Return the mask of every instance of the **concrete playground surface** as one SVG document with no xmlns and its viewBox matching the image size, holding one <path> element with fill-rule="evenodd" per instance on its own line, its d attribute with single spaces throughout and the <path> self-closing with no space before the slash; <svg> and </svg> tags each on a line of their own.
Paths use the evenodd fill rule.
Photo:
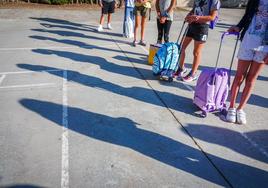
<svg viewBox="0 0 268 188">
<path fill-rule="evenodd" d="M 210 114 L 205 118 L 196 117 L 195 113 L 197 109 L 192 102 L 196 82 L 188 84 L 176 80 L 172 83 L 160 82 L 153 76 L 150 65 L 146 65 L 149 45 L 132 47 L 130 39 L 121 38 L 123 10 L 118 10 L 113 17 L 113 30 L 106 30 L 101 33 L 95 32 L 100 13 L 92 10 L 22 9 L 0 9 L 0 187 L 154 187 L 220 187 L 263 188 L 268 186 L 268 130 L 267 126 L 268 102 L 268 92 L 266 86 L 268 79 L 268 67 L 264 68 L 256 83 L 254 90 L 246 108 L 248 123 L 244 125 L 230 124 L 222 121 L 216 113 Z M 202 61 L 199 71 L 209 67 L 214 67 L 221 34 L 231 25 L 237 23 L 244 11 L 240 9 L 222 9 L 220 22 L 216 29 L 210 31 L 208 41 L 203 52 Z M 235 41 L 234 37 L 228 37 L 224 40 L 220 63 L 220 67 L 229 67 Z M 176 12 L 175 19 L 171 29 L 171 42 L 176 40 L 186 12 Z M 154 18 L 148 22 L 146 30 L 146 40 L 148 44 L 156 41 L 156 22 Z M 192 55 L 192 46 L 190 46 L 186 58 L 187 66 L 191 67 Z M 237 62 L 233 64 L 232 79 L 235 72 Z"/>
</svg>

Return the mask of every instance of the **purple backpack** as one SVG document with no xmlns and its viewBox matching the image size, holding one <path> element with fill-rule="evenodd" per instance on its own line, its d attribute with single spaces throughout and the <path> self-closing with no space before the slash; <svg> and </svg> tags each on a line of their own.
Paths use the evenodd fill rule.
<svg viewBox="0 0 268 188">
<path fill-rule="evenodd" d="M 229 86 L 228 79 L 229 81 L 229 70 L 224 68 L 221 68 L 217 69 L 207 69 L 203 71 L 199 77 L 195 90 L 194 99 L 194 104 L 196 104 L 202 111 L 206 112 L 210 112 L 218 110 L 220 111 L 224 108 L 226 107 L 226 101 L 228 96 Z"/>
<path fill-rule="evenodd" d="M 215 68 L 203 70 L 198 79 L 197 84 L 195 90 L 193 103 L 199 107 L 203 112 L 203 117 L 206 117 L 207 113 L 210 112 L 217 111 L 221 111 L 226 108 L 226 100 L 227 100 L 230 83 L 230 73 L 234 57 L 236 50 L 239 37 L 239 33 L 233 33 L 225 32 L 222 36 L 219 50 Z M 221 49 L 223 39 L 225 35 L 232 35 L 230 34 L 238 36 L 237 37 L 237 38 L 233 55 L 231 63 L 229 70 L 224 68 L 217 68 Z"/>
</svg>

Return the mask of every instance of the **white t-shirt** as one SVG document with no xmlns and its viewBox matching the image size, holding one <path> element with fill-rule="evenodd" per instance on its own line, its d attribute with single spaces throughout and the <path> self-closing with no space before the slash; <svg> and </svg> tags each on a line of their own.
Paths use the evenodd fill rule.
<svg viewBox="0 0 268 188">
<path fill-rule="evenodd" d="M 254 16 L 248 29 L 242 41 L 242 43 L 241 45 L 245 46 L 249 49 L 251 49 L 255 51 L 259 51 L 268 52 L 268 44 L 265 43 L 265 38 L 267 37 L 268 29 L 268 1 L 266 0 L 260 0 L 258 11 L 255 16 Z"/>
<path fill-rule="evenodd" d="M 126 3 L 126 7 L 133 7 L 133 9 L 135 5 L 135 1 L 133 0 L 126 0 L 125 3 Z"/>
</svg>

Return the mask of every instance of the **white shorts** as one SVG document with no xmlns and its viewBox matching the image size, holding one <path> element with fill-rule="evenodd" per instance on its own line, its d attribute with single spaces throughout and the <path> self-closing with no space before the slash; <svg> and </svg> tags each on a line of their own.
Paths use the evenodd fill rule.
<svg viewBox="0 0 268 188">
<path fill-rule="evenodd" d="M 264 59 L 268 54 L 268 52 L 262 48 L 259 48 L 261 44 L 261 43 L 258 37 L 253 36 L 249 36 L 248 33 L 246 33 L 241 43 L 240 48 L 238 52 L 237 58 L 241 60 L 249 61 L 253 61 L 259 63 L 264 63 Z"/>
</svg>

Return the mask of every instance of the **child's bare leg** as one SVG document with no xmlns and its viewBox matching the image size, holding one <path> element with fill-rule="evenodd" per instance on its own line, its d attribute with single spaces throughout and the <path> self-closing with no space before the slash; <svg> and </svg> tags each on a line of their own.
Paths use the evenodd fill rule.
<svg viewBox="0 0 268 188">
<path fill-rule="evenodd" d="M 137 15 L 135 17 L 135 22 L 134 35 L 134 41 L 138 40 L 136 39 L 138 38 L 136 38 L 139 25 L 140 21 L 140 17 L 141 16 Z"/>
<path fill-rule="evenodd" d="M 247 75 L 246 77 L 245 86 L 243 90 L 240 103 L 237 109 L 243 109 L 248 100 L 250 96 L 254 86 L 257 78 L 260 72 L 264 65 L 263 63 L 259 63 L 252 61 L 254 62 L 252 62 Z"/>
<path fill-rule="evenodd" d="M 109 25 L 111 22 L 111 13 L 109 13 L 108 16 L 108 21 L 107 21 Z"/>
<path fill-rule="evenodd" d="M 103 25 L 104 21 L 104 14 L 101 14 L 100 21 L 100 25 Z"/>
<path fill-rule="evenodd" d="M 193 39 L 189 37 L 185 37 L 185 39 L 183 41 L 181 49 L 180 65 L 180 68 L 184 68 L 185 60 L 185 51 L 188 46 L 192 40 Z"/>
<path fill-rule="evenodd" d="M 144 41 L 145 25 L 146 23 L 146 18 L 144 15 L 141 20 L 141 40 Z"/>
<path fill-rule="evenodd" d="M 203 48 L 205 43 L 204 42 L 196 41 L 194 43 L 194 47 L 193 56 L 194 56 L 192 68 L 192 73 L 195 74 L 197 70 L 199 65 L 200 65 L 201 59 L 201 52 Z"/>
<path fill-rule="evenodd" d="M 230 108 L 234 108 L 235 106 L 236 99 L 239 91 L 240 85 L 241 85 L 243 80 L 247 73 L 249 66 L 250 68 L 251 61 L 249 61 L 239 60 L 238 62 L 236 74 L 234 79 L 232 85 L 230 93 Z"/>
</svg>

